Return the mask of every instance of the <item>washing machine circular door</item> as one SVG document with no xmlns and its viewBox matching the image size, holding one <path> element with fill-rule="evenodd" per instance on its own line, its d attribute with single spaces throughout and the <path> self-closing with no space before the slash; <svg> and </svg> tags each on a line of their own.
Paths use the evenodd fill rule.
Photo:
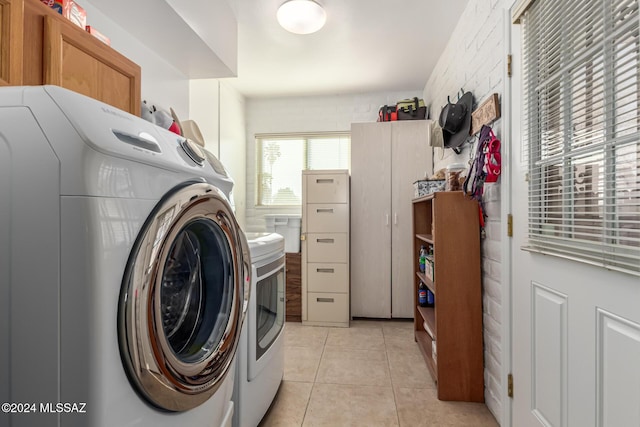
<svg viewBox="0 0 640 427">
<path fill-rule="evenodd" d="M 130 381 L 144 398 L 155 407 L 168 411 L 185 411 L 200 405 L 215 393 L 229 371 L 238 343 L 249 297 L 251 266 L 247 241 L 224 194 L 214 186 L 199 181 L 186 183 L 170 191 L 157 205 L 143 227 L 130 254 L 121 289 L 118 311 L 118 331 L 121 357 Z"/>
</svg>

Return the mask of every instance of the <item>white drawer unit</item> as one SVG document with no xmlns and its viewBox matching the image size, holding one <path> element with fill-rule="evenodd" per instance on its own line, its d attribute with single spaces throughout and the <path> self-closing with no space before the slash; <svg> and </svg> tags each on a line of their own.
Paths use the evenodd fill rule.
<svg viewBox="0 0 640 427">
<path fill-rule="evenodd" d="M 328 324 L 336 324 L 333 326 L 340 326 L 345 323 L 349 323 L 349 312 L 348 308 L 349 302 L 349 297 L 347 293 L 308 293 L 308 321 L 312 322 Z"/>
<path fill-rule="evenodd" d="M 350 319 L 349 250 L 350 213 L 349 208 L 349 175 L 347 170 L 335 170 L 321 171 L 303 171 L 302 241 L 302 323 L 311 325 L 348 327 Z"/>
<path fill-rule="evenodd" d="M 348 292 L 348 273 L 347 264 L 335 263 L 310 263 L 307 265 L 308 271 L 308 292 Z"/>
<path fill-rule="evenodd" d="M 307 261 L 311 263 L 324 262 L 345 262 L 348 257 L 348 238 L 345 233 L 309 233 L 306 235 L 307 249 Z"/>
<path fill-rule="evenodd" d="M 348 203 L 349 197 L 349 174 L 336 171 L 326 171 L 329 173 L 319 173 L 320 171 L 309 171 L 313 173 L 313 176 L 309 174 L 303 189 L 307 195 L 306 203 Z"/>
<path fill-rule="evenodd" d="M 349 213 L 347 203 L 341 204 L 309 204 L 307 211 L 307 222 L 309 230 L 331 230 L 335 232 L 347 233 L 349 229 Z"/>
</svg>

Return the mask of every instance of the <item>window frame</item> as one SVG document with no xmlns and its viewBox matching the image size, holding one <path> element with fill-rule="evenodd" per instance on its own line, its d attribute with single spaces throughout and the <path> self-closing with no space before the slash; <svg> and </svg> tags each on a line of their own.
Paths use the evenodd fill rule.
<svg viewBox="0 0 640 427">
<path fill-rule="evenodd" d="M 254 175 L 256 184 L 254 206 L 259 209 L 275 209 L 300 208 L 302 204 L 266 204 L 262 202 L 263 196 L 262 176 L 263 158 L 263 144 L 265 140 L 301 140 L 303 143 L 302 151 L 303 155 L 301 172 L 305 170 L 309 170 L 309 140 L 314 139 L 327 139 L 346 138 L 348 142 L 348 152 L 347 167 L 341 167 L 337 166 L 333 169 L 350 169 L 351 157 L 351 131 L 327 131 L 325 132 L 282 133 L 265 133 L 255 134 L 255 144 L 256 160 L 255 165 L 256 169 Z"/>
</svg>

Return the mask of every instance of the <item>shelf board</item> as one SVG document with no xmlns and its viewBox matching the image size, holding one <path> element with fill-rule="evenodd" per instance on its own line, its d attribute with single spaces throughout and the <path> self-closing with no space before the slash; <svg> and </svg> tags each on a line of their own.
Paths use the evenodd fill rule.
<svg viewBox="0 0 640 427">
<path fill-rule="evenodd" d="M 427 333 L 423 331 L 415 331 L 415 337 L 416 341 L 426 363 L 428 369 L 431 375 L 435 382 L 437 382 L 437 373 L 436 364 L 432 358 L 431 351 L 431 339 Z"/>
<path fill-rule="evenodd" d="M 430 335 L 435 339 L 437 339 L 437 334 L 435 324 L 435 309 L 432 307 L 424 307 L 418 306 L 417 308 L 423 320 L 427 325 L 431 333 Z"/>
<path fill-rule="evenodd" d="M 416 272 L 417 277 L 426 285 L 429 290 L 435 294 L 436 294 L 436 286 L 434 282 L 430 279 L 426 277 L 425 273 L 420 272 Z"/>
<path fill-rule="evenodd" d="M 434 235 L 428 234 L 416 234 L 416 238 L 425 242 L 432 244 L 434 243 L 433 236 Z"/>
</svg>

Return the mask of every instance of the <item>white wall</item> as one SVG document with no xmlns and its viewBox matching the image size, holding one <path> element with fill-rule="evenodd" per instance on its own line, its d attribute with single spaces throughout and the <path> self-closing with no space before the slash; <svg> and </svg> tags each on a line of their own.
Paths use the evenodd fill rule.
<svg viewBox="0 0 640 427">
<path fill-rule="evenodd" d="M 226 82 L 216 79 L 198 79 L 190 81 L 190 109 L 191 113 L 188 118 L 197 122 L 205 140 L 205 145 L 208 150 L 217 156 L 235 182 L 233 193 L 235 203 L 237 220 L 243 229 L 245 228 L 246 194 L 246 147 L 245 98 Z"/>
<path fill-rule="evenodd" d="M 289 214 L 301 214 L 301 207 L 293 208 L 264 208 L 255 206 L 256 196 L 256 158 L 255 135 L 261 133 L 317 132 L 324 131 L 350 131 L 351 122 L 371 122 L 376 121 L 379 107 L 383 105 L 394 105 L 399 100 L 420 95 L 421 90 L 366 94 L 300 97 L 270 98 L 266 99 L 260 98 L 248 99 L 246 103 L 246 124 L 247 128 L 246 139 L 246 175 L 247 181 L 246 206 L 246 219 L 247 231 L 265 231 L 264 215 L 268 213 Z"/>
<path fill-rule="evenodd" d="M 142 71 L 141 88 L 142 99 L 163 107 L 168 110 L 170 106 L 175 110 L 181 120 L 189 116 L 189 80 L 173 66 L 148 48 L 139 40 L 134 37 L 88 2 L 83 2 L 82 6 L 87 12 L 87 23 L 105 35 L 110 38 L 112 47 L 119 52 L 140 66 Z"/>
<path fill-rule="evenodd" d="M 237 219 L 242 228 L 246 231 L 246 211 L 247 155 L 245 109 L 245 98 L 226 82 L 220 81 L 220 159 L 235 181 L 234 192 Z"/>
<path fill-rule="evenodd" d="M 505 90 L 504 73 L 505 62 L 504 5 L 502 0 L 471 0 L 462 15 L 445 50 L 425 86 L 423 95 L 426 103 L 430 104 L 431 116 L 437 118 L 449 95 L 454 102 L 459 88 L 473 92 L 475 100 L 474 109 L 494 92 L 501 97 Z M 502 348 L 501 326 L 503 315 L 501 272 L 502 257 L 501 250 L 501 231 L 504 226 L 501 216 L 501 200 L 500 182 L 485 185 L 484 202 L 487 218 L 485 230 L 486 236 L 482 243 L 485 367 L 485 402 L 498 421 L 502 419 L 502 408 L 503 402 L 501 378 L 503 354 L 509 351 Z M 461 154 L 457 155 L 450 149 L 434 149 L 434 171 L 452 163 L 468 163 L 474 151 L 471 144 L 467 144 Z M 493 124 L 494 131 L 499 139 L 503 139 L 501 133 L 501 120 Z M 508 310 L 508 300 L 503 306 Z M 502 140 L 503 147 L 509 141 Z"/>
</svg>

